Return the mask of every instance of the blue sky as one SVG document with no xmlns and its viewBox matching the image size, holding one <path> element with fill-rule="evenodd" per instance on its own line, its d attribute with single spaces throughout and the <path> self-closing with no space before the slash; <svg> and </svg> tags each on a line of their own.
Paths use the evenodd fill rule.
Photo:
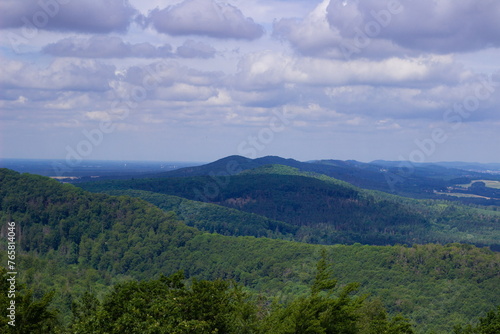
<svg viewBox="0 0 500 334">
<path fill-rule="evenodd" d="M 51 0 L 31 1 L 3 0 L 0 4 L 0 118 L 0 157 L 64 159 L 74 164 L 87 159 L 133 160 L 208 161 L 235 154 L 251 157 L 274 155 L 298 159 L 410 160 L 415 162 L 454 161 L 500 162 L 500 2 L 493 0 L 336 0 L 314 1 L 244 0 L 226 1 L 202 0 L 107 0 Z"/>
</svg>

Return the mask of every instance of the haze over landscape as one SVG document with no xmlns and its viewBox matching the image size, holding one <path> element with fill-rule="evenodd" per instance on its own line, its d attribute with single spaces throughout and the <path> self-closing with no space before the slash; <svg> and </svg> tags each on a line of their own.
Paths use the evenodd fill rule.
<svg viewBox="0 0 500 334">
<path fill-rule="evenodd" d="M 500 96 L 498 92 L 500 45 L 499 3 L 492 1 L 358 1 L 352 0 L 298 1 L 215 1 L 211 0 L 159 1 L 42 1 L 37 4 L 8 0 L 0 3 L 1 111 L 0 157 L 63 159 L 77 155 L 83 159 L 122 160 L 208 161 L 235 154 L 251 157 L 277 155 L 301 160 L 326 159 L 441 161 L 498 162 L 500 135 L 498 131 Z"/>
</svg>

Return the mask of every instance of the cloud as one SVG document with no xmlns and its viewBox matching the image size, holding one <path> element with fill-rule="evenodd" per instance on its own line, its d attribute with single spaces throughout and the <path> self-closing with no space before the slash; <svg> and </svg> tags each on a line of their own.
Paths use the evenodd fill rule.
<svg viewBox="0 0 500 334">
<path fill-rule="evenodd" d="M 173 56 L 171 46 L 167 44 L 160 47 L 157 47 L 147 42 L 135 44 L 126 43 L 120 37 L 104 36 L 93 36 L 89 39 L 72 37 L 63 39 L 55 43 L 52 43 L 44 47 L 42 51 L 47 54 L 60 57 L 102 58 L 123 58 L 132 57 L 145 58 L 168 57 Z"/>
<path fill-rule="evenodd" d="M 109 89 L 109 81 L 115 77 L 115 66 L 102 64 L 93 60 L 78 60 L 56 59 L 46 67 L 39 67 L 20 61 L 1 59 L 3 65 L 0 71 L 0 88 L 5 89 L 20 89 L 24 91 L 32 89 L 49 90 L 88 91 L 104 91 Z"/>
<path fill-rule="evenodd" d="M 102 122 L 111 121 L 112 119 L 111 114 L 105 111 L 89 111 L 84 114 L 84 117 L 90 120 L 95 121 L 104 121 Z"/>
<path fill-rule="evenodd" d="M 208 44 L 199 41 L 197 42 L 190 39 L 176 49 L 176 53 L 172 52 L 172 45 L 166 44 L 158 47 L 146 42 L 135 44 L 124 42 L 121 37 L 111 36 L 104 36 L 99 35 L 86 38 L 69 37 L 47 45 L 41 50 L 46 54 L 58 57 L 97 58 L 127 58 L 131 57 L 142 58 L 171 58 L 175 57 L 188 58 L 201 58 L 205 59 L 214 57 L 217 50 Z"/>
<path fill-rule="evenodd" d="M 184 58 L 211 58 L 215 56 L 216 50 L 211 46 L 202 42 L 196 42 L 192 40 L 187 40 L 183 45 L 177 48 L 177 55 Z"/>
<path fill-rule="evenodd" d="M 239 64 L 239 69 L 231 82 L 232 88 L 231 95 L 233 102 L 246 107 L 272 108 L 281 105 L 302 105 L 314 102 L 326 109 L 335 110 L 340 113 L 352 116 L 351 120 L 357 117 L 372 119 L 372 124 L 381 119 L 394 119 L 394 124 L 383 126 L 393 129 L 402 128 L 410 124 L 410 120 L 434 122 L 443 122 L 443 113 L 456 103 L 476 103 L 475 94 L 486 95 L 486 88 L 482 88 L 482 79 L 456 62 L 451 55 L 436 55 L 402 59 L 396 57 L 376 60 L 364 59 L 355 59 L 348 62 L 335 59 L 293 56 L 289 54 L 267 51 L 246 55 Z M 467 122 L 486 119 L 498 119 L 500 114 L 494 112 L 494 108 L 499 102 L 496 95 L 492 94 L 483 100 L 479 100 L 476 113 L 462 121 Z M 494 82 L 486 87 L 495 86 L 494 91 L 498 90 L 498 84 Z M 308 119 L 300 119 L 311 126 Z"/>
<path fill-rule="evenodd" d="M 137 12 L 129 3 L 127 0 L 109 0 L 105 1 L 99 0 L 71 1 L 63 0 L 20 1 L 14 0 L 3 0 L 0 3 L 0 29 L 13 28 L 23 28 L 23 32 L 27 35 L 33 35 L 38 29 L 64 31 L 71 31 L 89 33 L 98 33 L 121 32 L 126 31 Z"/>
<path fill-rule="evenodd" d="M 285 18 L 275 21 L 273 25 L 273 36 L 279 39 L 287 40 L 299 51 L 304 55 L 333 57 L 338 58 L 342 56 L 338 46 L 341 40 L 340 34 L 336 31 L 332 30 L 326 16 L 326 9 L 330 0 L 325 0 L 302 19 L 294 18 Z"/>
<path fill-rule="evenodd" d="M 207 100 L 212 97 L 217 96 L 217 91 L 211 87 L 197 86 L 181 83 L 177 83 L 173 85 L 168 87 L 159 87 L 156 89 L 154 97 L 158 99 L 164 100 L 177 101 L 187 101 L 191 102 L 199 100 Z"/>
<path fill-rule="evenodd" d="M 378 0 L 355 1 L 337 0 L 331 0 L 327 8 L 327 18 L 331 28 L 338 31 L 343 38 L 350 39 L 360 38 L 363 34 L 373 41 L 380 40 L 385 40 L 402 48 L 425 53 L 441 53 L 462 52 L 476 50 L 491 46 L 500 46 L 500 23 L 498 19 L 500 12 L 500 2 L 493 0 L 486 0 L 482 1 L 470 0 L 455 1 L 451 0 L 422 0 L 418 1 Z"/>
<path fill-rule="evenodd" d="M 348 36 L 342 35 L 340 28 L 331 24 L 328 10 L 331 6 L 331 0 L 324 0 L 319 5 L 302 19 L 292 18 L 285 18 L 275 21 L 273 25 L 273 36 L 279 39 L 289 41 L 292 46 L 303 55 L 315 57 L 332 58 L 347 60 L 354 58 L 376 58 L 380 59 L 400 55 L 419 55 L 413 52 L 388 40 L 362 36 L 361 38 L 355 34 Z M 343 10 L 339 15 L 343 21 L 335 20 L 343 29 L 351 31 L 357 31 L 357 26 L 362 26 L 362 21 L 356 11 L 353 11 L 350 5 L 346 7 L 342 5 Z"/>
<path fill-rule="evenodd" d="M 163 60 L 144 66 L 132 66 L 128 68 L 125 74 L 124 81 L 133 85 L 139 86 L 143 86 L 145 82 L 153 81 L 157 83 L 156 86 L 171 86 L 175 84 L 183 83 L 194 86 L 217 86 L 221 85 L 225 75 L 223 72 L 217 71 L 201 71 L 181 65 L 176 61 L 170 60 Z"/>
<path fill-rule="evenodd" d="M 162 9 L 156 9 L 151 12 L 148 19 L 157 31 L 172 35 L 202 35 L 217 38 L 228 38 L 254 40 L 260 37 L 264 34 L 263 28 L 254 22 L 251 18 L 245 17 L 239 9 L 229 4 L 223 4 L 217 3 L 213 0 L 186 0 L 179 4 Z"/>
<path fill-rule="evenodd" d="M 300 19 L 294 18 L 285 18 L 275 21 L 273 27 L 273 36 L 289 41 L 296 50 L 305 55 L 349 60 L 357 58 L 379 58 L 414 56 L 434 53 L 443 54 L 473 51 L 489 47 L 500 47 L 500 21 L 498 17 L 500 13 L 500 2 L 491 0 L 479 1 L 472 0 L 456 1 L 449 0 L 437 1 L 430 0 L 414 1 L 392 0 L 325 0 L 312 11 Z"/>
<path fill-rule="evenodd" d="M 456 82 L 468 74 L 460 65 L 455 63 L 452 57 L 446 56 L 430 56 L 404 59 L 395 57 L 381 60 L 358 59 L 349 62 L 333 59 L 306 57 L 295 57 L 268 51 L 248 55 L 240 61 L 236 82 L 241 87 L 247 87 L 247 89 L 267 89 L 281 85 L 296 83 L 316 86 L 321 85 L 358 85 L 362 84 L 394 86 L 432 84 L 436 79 L 442 82 Z"/>
</svg>

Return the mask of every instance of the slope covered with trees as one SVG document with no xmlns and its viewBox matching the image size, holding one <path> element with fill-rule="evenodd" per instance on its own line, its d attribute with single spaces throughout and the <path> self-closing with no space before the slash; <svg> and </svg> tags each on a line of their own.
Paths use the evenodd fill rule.
<svg viewBox="0 0 500 334">
<path fill-rule="evenodd" d="M 226 157 L 204 165 L 181 168 L 172 171 L 141 176 L 154 178 L 173 177 L 188 177 L 227 174 L 232 175 L 248 170 L 271 164 L 277 164 L 292 167 L 304 172 L 313 172 L 329 176 L 349 183 L 362 188 L 381 191 L 411 198 L 422 198 L 437 199 L 448 198 L 468 204 L 473 203 L 484 205 L 499 205 L 500 201 L 497 196 L 493 198 L 451 197 L 439 194 L 459 183 L 468 183 L 472 180 L 486 179 L 491 180 L 500 180 L 499 176 L 493 173 L 488 173 L 489 168 L 497 171 L 498 167 L 494 164 L 426 163 L 413 163 L 398 161 L 374 161 L 370 163 L 365 163 L 353 160 L 319 160 L 303 162 L 292 159 L 287 159 L 277 156 L 268 156 L 252 159 L 235 155 Z"/>
<path fill-rule="evenodd" d="M 140 190 L 111 190 L 104 193 L 117 196 L 128 196 L 142 199 L 168 212 L 175 212 L 178 218 L 189 226 L 193 226 L 202 231 L 212 232 L 224 235 L 265 237 L 285 239 L 292 239 L 299 227 L 259 215 L 209 203 L 190 200 L 181 197 Z"/>
<path fill-rule="evenodd" d="M 446 202 L 415 200 L 373 191 L 367 191 L 321 174 L 305 173 L 290 167 L 279 165 L 269 165 L 244 171 L 237 175 L 143 179 L 87 183 L 78 185 L 85 189 L 95 192 L 123 191 L 138 190 L 179 197 L 216 204 L 262 216 L 291 225 L 298 229 L 293 234 L 295 240 L 303 242 L 327 244 L 356 242 L 374 245 L 428 243 L 466 242 L 500 249 L 500 212 L 488 210 L 479 210 Z M 157 199 L 153 199 L 150 195 L 136 193 L 139 197 L 157 204 Z"/>
<path fill-rule="evenodd" d="M 182 272 L 167 277 L 163 276 L 156 280 L 139 282 L 133 281 L 117 285 L 104 299 L 102 303 L 91 294 L 85 294 L 80 303 L 75 303 L 74 311 L 74 320 L 70 327 L 72 331 L 88 333 L 120 333 L 124 331 L 132 333 L 167 333 L 171 334 L 212 333 L 258 334 L 327 333 L 362 334 L 377 333 L 410 334 L 415 333 L 410 323 L 400 315 L 390 318 L 380 302 L 368 302 L 366 296 L 352 297 L 358 285 L 350 284 L 338 290 L 336 281 L 331 276 L 324 256 L 317 265 L 317 272 L 307 295 L 297 298 L 286 304 L 268 303 L 262 298 L 256 298 L 230 281 L 214 280 L 216 281 L 194 280 L 188 285 L 184 284 Z"/>
<path fill-rule="evenodd" d="M 65 324 L 79 321 L 84 313 L 72 316 L 70 311 L 74 303 L 81 303 L 89 290 L 105 308 L 117 295 L 112 291 L 120 291 L 120 286 L 132 285 L 131 293 L 122 293 L 125 312 L 134 312 L 134 301 L 141 302 L 141 289 L 137 290 L 138 297 L 129 301 L 124 297 L 134 295 L 134 285 L 140 287 L 142 283 L 126 283 L 137 280 L 154 281 L 183 270 L 188 280 L 185 293 L 192 293 L 193 279 L 203 280 L 231 279 L 243 285 L 250 296 L 261 296 L 265 299 L 276 297 L 276 309 L 301 310 L 304 305 L 310 305 L 313 314 L 328 314 L 330 299 L 312 297 L 310 287 L 314 285 L 316 272 L 315 266 L 324 248 L 337 280 L 338 293 L 352 282 L 360 282 L 359 291 L 352 298 L 370 294 L 369 306 L 377 297 L 389 314 L 388 321 L 399 312 L 410 319 L 417 333 L 425 333 L 434 330 L 438 333 L 449 333 L 454 326 L 474 323 L 500 303 L 499 290 L 500 255 L 489 250 L 468 245 L 453 244 L 444 246 L 432 244 L 412 247 L 398 246 L 337 245 L 322 246 L 283 240 L 245 236 L 236 237 L 202 232 L 181 222 L 173 213 L 167 213 L 147 202 L 130 197 L 95 194 L 47 178 L 1 169 L 0 174 L 0 214 L 3 222 L 16 221 L 18 228 L 18 279 L 33 291 L 31 301 L 40 301 L 40 309 L 47 311 L 43 326 L 51 326 L 51 310 L 59 310 L 58 318 Z M 6 231 L 4 222 L 1 229 L 0 262 L 6 263 Z M 292 323 L 296 320 L 283 318 L 287 314 L 307 314 L 299 311 L 276 313 L 274 319 L 279 322 Z M 321 317 L 311 317 L 312 324 L 323 326 Z M 49 299 L 54 307 L 44 307 Z M 106 310 L 96 306 L 97 313 Z M 111 288 L 119 283 L 117 290 Z"/>
</svg>

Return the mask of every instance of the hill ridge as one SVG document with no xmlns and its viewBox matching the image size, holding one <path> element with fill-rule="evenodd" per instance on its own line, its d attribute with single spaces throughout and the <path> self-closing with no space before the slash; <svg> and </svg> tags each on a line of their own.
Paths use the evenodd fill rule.
<svg viewBox="0 0 500 334">
<path fill-rule="evenodd" d="M 323 244 L 345 243 L 351 244 L 356 242 L 379 245 L 402 243 L 410 244 L 432 242 L 466 242 L 482 246 L 489 245 L 496 249 L 500 246 L 500 232 L 497 227 L 500 220 L 500 214 L 492 212 L 488 215 L 444 202 L 424 202 L 366 190 L 328 176 L 312 172 L 305 172 L 293 167 L 273 164 L 260 166 L 234 175 L 217 178 L 207 176 L 143 179 L 124 181 L 95 182 L 79 185 L 86 189 L 96 192 L 133 189 L 183 197 L 190 200 L 203 201 L 262 216 L 296 226 L 300 229 L 295 234 L 295 240 Z"/>
</svg>

